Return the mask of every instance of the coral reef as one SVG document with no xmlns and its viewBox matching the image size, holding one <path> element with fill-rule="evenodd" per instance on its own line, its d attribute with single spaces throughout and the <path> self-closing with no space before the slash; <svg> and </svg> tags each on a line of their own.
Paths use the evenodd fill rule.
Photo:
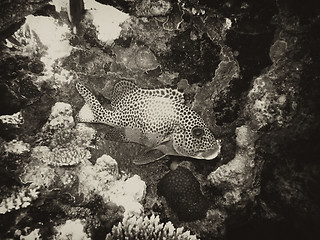
<svg viewBox="0 0 320 240">
<path fill-rule="evenodd" d="M 136 217 L 138 216 L 129 216 L 123 219 L 118 225 L 113 227 L 111 232 L 106 236 L 106 240 L 127 239 L 139 239 L 143 240 L 149 239 L 162 240 L 166 239 L 179 240 L 194 240 L 199 239 L 194 235 L 190 234 L 190 231 L 184 231 L 183 227 L 179 228 L 175 228 L 171 222 L 164 223 L 160 223 L 160 219 L 159 216 L 155 216 L 154 214 L 149 217 L 145 216 Z"/>
<path fill-rule="evenodd" d="M 23 18 L 28 15 L 34 13 L 34 12 L 48 4 L 49 0 L 42 0 L 27 2 L 23 0 L 18 0 L 13 3 L 9 1 L 5 1 L 1 2 L 1 11 L 0 15 L 2 16 L 0 22 L 0 30 L 1 32 L 6 31 L 10 31 L 6 33 L 9 35 L 12 30 L 12 25 L 16 25 L 16 23 L 23 21 Z M 9 36 L 4 36 L 7 37 Z"/>
<path fill-rule="evenodd" d="M 163 177 L 160 181 L 158 185 L 158 190 L 160 195 L 164 196 L 169 205 L 174 212 L 176 212 L 180 220 L 191 221 L 200 219 L 204 218 L 209 207 L 209 203 L 207 199 L 203 195 L 200 189 L 200 185 L 197 179 L 193 175 L 187 168 L 179 167 L 178 168 L 170 172 Z"/>
<path fill-rule="evenodd" d="M 84 11 L 75 33 L 68 18 L 69 0 L 39 0 L 25 1 L 18 0 L 0 2 L 0 194 L 0 239 L 75 239 L 114 239 L 139 238 L 208 239 L 311 239 L 320 234 L 319 150 L 320 88 L 319 40 L 320 13 L 317 1 L 305 1 L 268 0 L 254 1 L 160 0 L 84 1 Z M 139 86 L 149 88 L 167 87 L 178 90 L 184 94 L 185 103 L 202 117 L 221 144 L 221 154 L 213 161 L 171 156 L 143 166 L 135 166 L 131 161 L 144 150 L 142 146 L 124 142 L 110 126 L 79 123 L 76 117 L 83 103 L 74 86 L 77 81 L 95 91 L 97 99 L 107 108 L 112 96 L 113 85 L 122 79 L 134 80 Z M 180 227 L 190 230 L 195 236 Z"/>
</svg>

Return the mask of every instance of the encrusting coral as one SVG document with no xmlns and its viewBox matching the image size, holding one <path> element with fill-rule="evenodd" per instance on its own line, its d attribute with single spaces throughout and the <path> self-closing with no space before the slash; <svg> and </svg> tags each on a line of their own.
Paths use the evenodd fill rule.
<svg viewBox="0 0 320 240">
<path fill-rule="evenodd" d="M 35 187 L 36 188 L 23 188 L 19 191 L 11 194 L 12 195 L 2 200 L 0 204 L 0 214 L 7 214 L 5 213 L 10 212 L 13 210 L 17 210 L 21 208 L 25 208 L 29 206 L 33 200 L 37 199 L 39 195 L 39 188 Z"/>
<path fill-rule="evenodd" d="M 106 240 L 135 240 L 133 239 L 146 240 L 150 239 L 159 240 L 163 240 L 167 239 L 174 240 L 197 240 L 198 238 L 194 235 L 190 234 L 190 231 L 184 231 L 183 227 L 175 228 L 173 224 L 170 221 L 166 223 L 160 223 L 160 218 L 152 213 L 151 217 L 143 216 L 138 217 L 136 216 L 129 216 L 123 219 L 119 224 L 114 226 L 111 233 L 106 236 Z"/>
</svg>

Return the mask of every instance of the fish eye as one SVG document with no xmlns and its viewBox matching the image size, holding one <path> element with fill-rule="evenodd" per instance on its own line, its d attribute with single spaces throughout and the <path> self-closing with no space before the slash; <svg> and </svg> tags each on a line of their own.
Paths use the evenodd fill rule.
<svg viewBox="0 0 320 240">
<path fill-rule="evenodd" d="M 198 127 L 194 127 L 192 130 L 192 133 L 194 137 L 199 138 L 203 136 L 204 134 L 204 130 L 202 128 Z"/>
</svg>

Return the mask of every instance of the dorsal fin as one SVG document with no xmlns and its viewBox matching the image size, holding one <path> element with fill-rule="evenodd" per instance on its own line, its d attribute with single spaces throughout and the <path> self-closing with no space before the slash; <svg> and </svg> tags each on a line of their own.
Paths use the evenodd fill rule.
<svg viewBox="0 0 320 240">
<path fill-rule="evenodd" d="M 112 97 L 111 105 L 113 109 L 115 109 L 119 107 L 118 105 L 121 100 L 126 96 L 139 90 L 139 88 L 135 83 L 128 80 L 121 80 L 114 85 Z"/>
</svg>

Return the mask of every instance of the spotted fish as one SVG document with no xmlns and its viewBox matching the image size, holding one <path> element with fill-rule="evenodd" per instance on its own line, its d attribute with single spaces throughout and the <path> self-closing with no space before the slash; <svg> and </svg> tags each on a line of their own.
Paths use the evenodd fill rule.
<svg viewBox="0 0 320 240">
<path fill-rule="evenodd" d="M 94 123 L 102 123 L 120 129 L 127 141 L 142 144 L 148 148 L 143 157 L 133 160 L 137 164 L 145 164 L 159 159 L 166 155 L 175 155 L 210 160 L 216 158 L 220 151 L 220 144 L 214 137 L 202 118 L 194 111 L 184 104 L 184 98 L 182 93 L 177 90 L 167 88 L 161 89 L 146 89 L 140 88 L 133 82 L 127 80 L 123 80 L 115 84 L 113 91 L 111 102 L 111 110 L 105 109 L 91 92 L 86 87 L 79 83 L 76 84 L 76 88 L 85 101 L 85 104 L 79 112 L 79 120 L 83 122 Z M 150 153 L 157 153 L 155 155 Z"/>
</svg>

